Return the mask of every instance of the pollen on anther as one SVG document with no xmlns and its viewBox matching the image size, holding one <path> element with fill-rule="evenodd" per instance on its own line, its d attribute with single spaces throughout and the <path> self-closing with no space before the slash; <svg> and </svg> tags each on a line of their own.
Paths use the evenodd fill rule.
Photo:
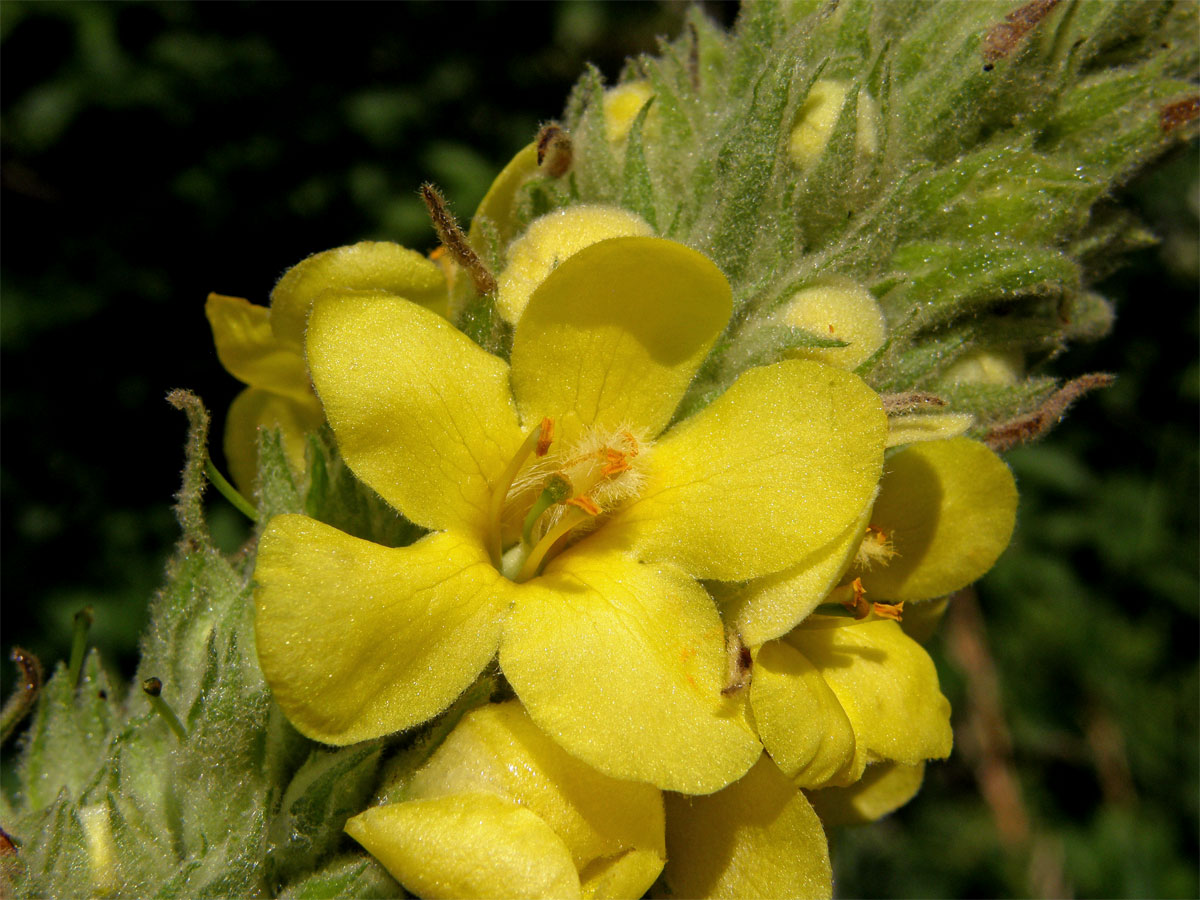
<svg viewBox="0 0 1200 900">
<path fill-rule="evenodd" d="M 554 419 L 547 417 L 542 419 L 539 428 L 539 435 L 535 451 L 537 457 L 544 457 L 548 452 L 554 437 Z"/>
<path fill-rule="evenodd" d="M 591 498 L 586 495 L 581 495 L 566 501 L 566 505 L 577 507 L 592 517 L 599 516 L 602 510 Z"/>
</svg>

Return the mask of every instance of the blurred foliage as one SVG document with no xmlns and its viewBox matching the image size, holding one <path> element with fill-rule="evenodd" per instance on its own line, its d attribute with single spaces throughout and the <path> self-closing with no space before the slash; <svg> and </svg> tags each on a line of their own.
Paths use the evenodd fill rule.
<svg viewBox="0 0 1200 900">
<path fill-rule="evenodd" d="M 0 6 L 0 132 L 5 223 L 0 304 L 0 410 L 6 437 L 0 471 L 4 647 L 26 645 L 49 664 L 68 654 L 72 615 L 86 603 L 97 610 L 93 638 L 108 665 L 128 675 L 167 550 L 177 536 L 168 503 L 178 484 L 184 421 L 161 400 L 169 387 L 189 386 L 219 414 L 239 387 L 218 366 L 202 312 L 210 289 L 263 302 L 277 274 L 310 252 L 366 238 L 386 238 L 427 250 L 434 241 L 415 189 L 423 179 L 438 181 L 461 217 L 469 214 L 495 172 L 545 118 L 556 116 L 586 59 L 614 79 L 625 55 L 653 48 L 653 34 L 675 32 L 681 10 L 675 5 L 581 3 L 531 4 L 301 4 L 9 3 Z M 1198 707 L 1198 473 L 1197 158 L 1194 148 L 1132 185 L 1128 194 L 1163 240 L 1100 289 L 1118 302 L 1115 336 L 1060 360 L 1061 374 L 1108 369 L 1121 376 L 1115 388 L 1085 401 L 1046 443 L 1010 454 L 1023 493 L 1015 544 L 978 591 L 1028 824 L 1028 838 L 1005 845 L 975 774 L 976 755 L 964 733 L 973 702 L 968 675 L 940 637 L 932 645 L 956 714 L 959 749 L 949 763 L 931 767 L 919 800 L 876 827 L 839 833 L 834 844 L 839 894 L 914 896 L 1076 895 L 1197 897 Z M 248 534 L 236 514 L 217 500 L 211 511 L 214 530 L 230 550 Z"/>
</svg>

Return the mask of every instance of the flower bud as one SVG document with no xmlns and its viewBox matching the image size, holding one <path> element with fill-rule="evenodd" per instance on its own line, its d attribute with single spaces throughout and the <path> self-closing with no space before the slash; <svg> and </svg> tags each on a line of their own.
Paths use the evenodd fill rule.
<svg viewBox="0 0 1200 900">
<path fill-rule="evenodd" d="M 816 164 L 825 150 L 849 92 L 849 83 L 837 80 L 820 80 L 813 85 L 792 128 L 788 146 L 788 156 L 799 168 L 808 168 Z M 857 98 L 855 149 L 860 156 L 868 156 L 877 153 L 880 115 L 877 102 L 864 90 L 860 90 Z"/>
<path fill-rule="evenodd" d="M 872 355 L 884 342 L 887 331 L 886 318 L 872 294 L 863 286 L 848 279 L 835 278 L 798 291 L 784 307 L 780 315 L 784 324 L 801 328 L 817 336 L 833 338 L 847 342 L 846 347 L 800 347 L 792 351 L 793 355 L 851 370 Z"/>
<path fill-rule="evenodd" d="M 606 139 L 612 144 L 617 145 L 625 141 L 639 112 L 654 93 L 647 80 L 638 80 L 625 83 L 604 92 L 603 107 Z"/>
<path fill-rule="evenodd" d="M 520 318 L 533 292 L 559 264 L 586 247 L 609 238 L 633 236 L 653 236 L 653 229 L 636 214 L 615 206 L 582 205 L 556 210 L 532 222 L 524 234 L 510 246 L 507 257 L 507 266 L 500 275 L 497 305 L 501 315 L 513 324 Z"/>
</svg>

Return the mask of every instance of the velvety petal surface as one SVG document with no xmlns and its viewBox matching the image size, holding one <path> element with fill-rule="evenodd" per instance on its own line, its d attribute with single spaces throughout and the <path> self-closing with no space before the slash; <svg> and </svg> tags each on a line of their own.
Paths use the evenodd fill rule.
<svg viewBox="0 0 1200 900">
<path fill-rule="evenodd" d="M 690 578 L 671 566 L 644 566 L 618 553 L 585 551 L 582 544 L 556 559 L 541 578 L 522 586 L 505 627 L 500 652 L 500 666 L 534 721 L 572 754 L 609 775 L 688 793 L 706 793 L 720 788 L 745 772 L 757 757 L 760 745 L 744 719 L 741 701 L 722 697 L 726 668 L 722 623 L 709 596 Z"/>
<path fill-rule="evenodd" d="M 522 440 L 510 394 L 507 364 L 478 347 L 441 317 L 417 305 L 384 293 L 324 294 L 315 305 L 309 322 L 307 352 L 313 380 L 345 461 L 356 475 L 415 523 L 433 529 L 459 528 L 481 535 L 494 483 Z"/>
<path fill-rule="evenodd" d="M 460 794 L 371 808 L 347 821 L 346 832 L 363 846 L 410 892 L 423 898 L 484 900 L 501 896 L 529 898 L 580 898 L 579 878 L 566 845 L 537 814 L 495 794 Z"/>
<path fill-rule="evenodd" d="M 960 438 L 914 444 L 889 458 L 870 522 L 889 536 L 897 554 L 886 566 L 875 566 L 861 575 L 864 586 L 873 599 L 917 601 L 939 597 L 965 587 L 988 571 L 1008 545 L 1015 522 L 1017 490 L 1010 470 L 995 453 L 980 442 Z"/>
<path fill-rule="evenodd" d="M 791 360 L 746 371 L 724 394 L 705 409 L 674 428 L 654 447 L 647 482 L 638 501 L 615 516 L 605 530 L 619 530 L 643 560 L 671 560 L 698 578 L 738 581 L 778 572 L 816 554 L 847 531 L 873 496 L 881 469 L 887 422 L 878 396 L 857 377 L 845 371 L 809 361 Z"/>
<path fill-rule="evenodd" d="M 626 900 L 644 896 L 657 879 L 663 868 L 665 858 L 652 851 L 642 850 L 629 850 L 618 856 L 596 861 L 580 873 L 582 895 L 585 900 Z"/>
<path fill-rule="evenodd" d="M 489 565 L 485 550 L 476 542 L 448 534 L 433 534 L 408 547 L 388 548 L 350 536 L 307 517 L 290 515 L 274 517 L 260 541 L 255 572 L 256 636 L 259 661 L 267 681 L 289 720 L 305 735 L 330 744 L 347 744 L 395 732 L 422 722 L 442 711 L 469 685 L 492 656 L 498 644 L 504 610 L 510 602 L 512 586 Z"/>
<path fill-rule="evenodd" d="M 660 870 L 665 856 L 662 793 L 650 785 L 612 779 L 568 754 L 535 725 L 517 701 L 484 706 L 466 715 L 426 764 L 413 777 L 406 790 L 407 797 L 422 798 L 458 793 L 493 792 L 532 810 L 561 837 L 571 852 L 575 866 L 581 870 L 599 859 L 611 863 L 631 849 L 645 850 L 658 857 Z M 647 889 L 657 875 L 657 868 L 635 896 Z"/>
<path fill-rule="evenodd" d="M 667 832 L 668 862 L 664 873 L 672 898 L 762 898 L 827 898 L 832 896 L 832 872 L 824 829 L 809 802 L 765 755 L 742 779 L 710 797 L 667 796 Z"/>
<path fill-rule="evenodd" d="M 747 646 L 756 646 L 784 635 L 806 618 L 827 596 L 838 583 L 853 559 L 869 519 L 869 506 L 839 537 L 788 569 L 753 581 L 732 591 L 723 605 L 723 616 L 741 636 Z"/>
<path fill-rule="evenodd" d="M 821 787 L 831 783 L 845 783 L 859 773 L 849 773 L 855 750 L 855 736 L 850 718 L 816 666 L 792 646 L 782 641 L 772 641 L 761 648 L 756 655 L 750 695 L 755 725 L 765 748 L 779 768 L 800 787 Z"/>
<path fill-rule="evenodd" d="M 475 249 L 481 252 L 486 248 L 482 245 L 481 222 L 484 218 L 493 225 L 502 244 L 508 242 L 513 235 L 514 223 L 513 207 L 517 191 L 538 170 L 537 147 L 535 142 L 527 145 L 517 152 L 494 180 L 477 208 L 468 232 L 468 240 Z"/>
<path fill-rule="evenodd" d="M 653 436 L 665 427 L 704 356 L 729 319 L 732 307 L 730 288 L 720 270 L 703 255 L 676 242 L 650 237 L 629 237 L 604 240 L 584 248 L 560 264 L 532 295 L 514 335 L 512 358 L 514 392 L 524 423 L 536 423 L 546 416 L 562 418 L 563 435 L 569 436 L 583 424 L 609 429 L 632 425 Z"/>
<path fill-rule="evenodd" d="M 893 761 L 908 765 L 949 755 L 953 739 L 949 721 L 950 705 L 939 689 L 936 670 L 928 654 L 892 620 L 873 620 L 838 626 L 832 618 L 822 625 L 812 620 L 789 634 L 784 640 L 802 654 L 820 673 L 849 717 L 857 741 L 850 776 L 856 780 L 869 762 Z"/>
<path fill-rule="evenodd" d="M 443 313 L 447 300 L 447 289 L 442 268 L 419 253 L 390 242 L 365 241 L 313 254 L 287 271 L 273 289 L 271 297 L 271 324 L 276 337 L 299 347 L 303 346 L 306 321 L 317 296 L 326 290 L 349 291 L 377 291 L 394 295 Z"/>
<path fill-rule="evenodd" d="M 211 294 L 207 297 L 206 310 L 219 360 L 224 368 L 243 383 L 302 400 L 312 395 L 305 363 L 298 346 L 280 343 L 271 330 L 271 310 L 240 298 Z"/>
<path fill-rule="evenodd" d="M 846 787 L 834 787 L 807 792 L 807 796 L 826 827 L 870 823 L 889 814 L 907 803 L 917 794 L 923 781 L 926 764 L 906 765 L 895 763 L 878 763 L 868 767 L 859 781 Z"/>
<path fill-rule="evenodd" d="M 258 431 L 263 428 L 274 428 L 281 432 L 284 449 L 292 466 L 301 473 L 305 467 L 306 436 L 319 428 L 324 421 L 324 413 L 316 396 L 310 393 L 303 399 L 285 396 L 252 386 L 241 392 L 231 404 L 227 417 L 223 448 L 232 478 L 239 490 L 248 497 L 252 497 L 257 474 Z"/>
</svg>

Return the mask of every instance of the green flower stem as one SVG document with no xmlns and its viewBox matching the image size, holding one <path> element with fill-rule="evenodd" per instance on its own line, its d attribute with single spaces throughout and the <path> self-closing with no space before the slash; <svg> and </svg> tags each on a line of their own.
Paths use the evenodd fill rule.
<svg viewBox="0 0 1200 900">
<path fill-rule="evenodd" d="M 19 647 L 13 647 L 10 656 L 21 672 L 20 681 L 0 712 L 0 743 L 7 741 L 18 725 L 32 708 L 42 685 L 42 671 L 40 662 L 37 657 Z"/>
<path fill-rule="evenodd" d="M 251 503 L 231 485 L 215 466 L 210 459 L 205 458 L 205 472 L 209 480 L 218 491 L 237 509 L 245 515 L 252 521 L 258 521 L 257 511 Z"/>
<path fill-rule="evenodd" d="M 90 605 L 78 611 L 74 617 L 72 647 L 68 669 L 69 684 L 77 686 L 86 651 L 88 634 L 94 619 L 93 610 Z"/>
</svg>

